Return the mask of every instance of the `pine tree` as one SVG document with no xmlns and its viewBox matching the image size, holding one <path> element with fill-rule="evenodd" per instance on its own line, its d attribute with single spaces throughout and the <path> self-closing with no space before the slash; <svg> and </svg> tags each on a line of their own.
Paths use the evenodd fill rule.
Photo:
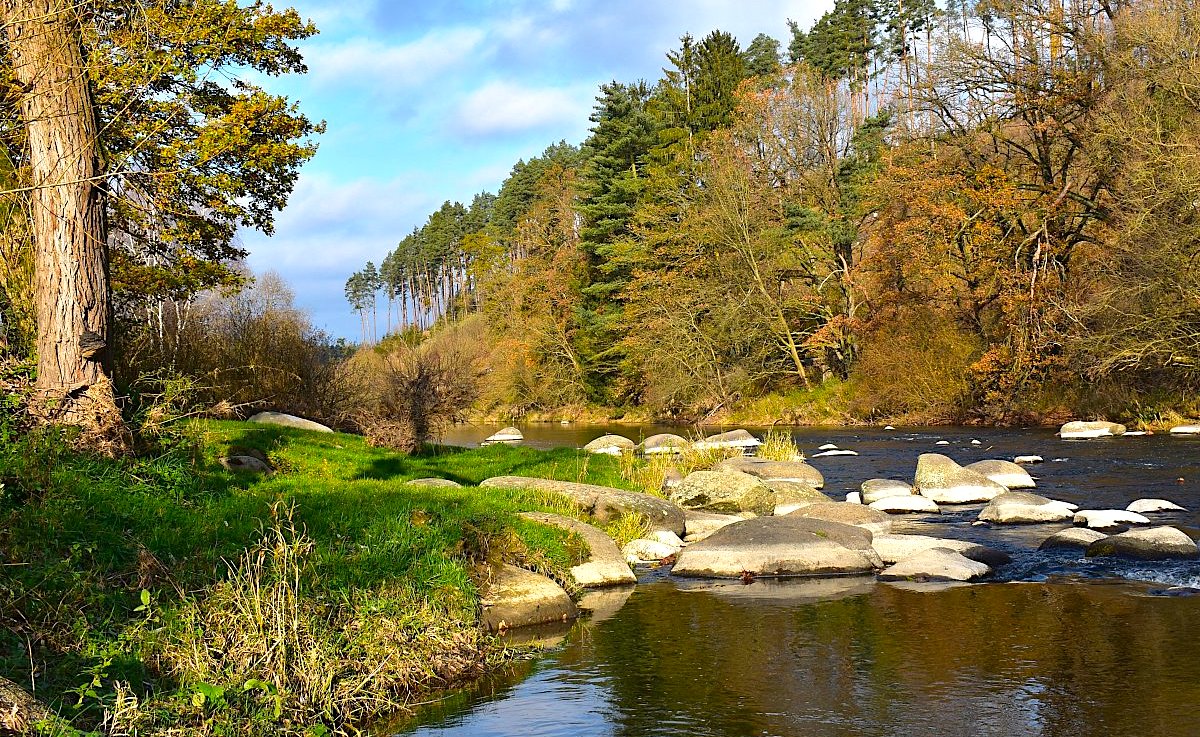
<svg viewBox="0 0 1200 737">
<path fill-rule="evenodd" d="M 760 32 L 747 47 L 743 55 L 748 73 L 757 76 L 768 76 L 776 73 L 781 69 L 780 52 L 780 41 Z"/>
</svg>

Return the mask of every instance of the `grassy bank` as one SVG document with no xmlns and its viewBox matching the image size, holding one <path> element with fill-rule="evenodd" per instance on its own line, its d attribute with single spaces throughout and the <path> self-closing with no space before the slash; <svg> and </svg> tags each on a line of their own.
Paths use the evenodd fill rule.
<svg viewBox="0 0 1200 737">
<path fill-rule="evenodd" d="M 562 511 L 556 500 L 522 492 L 470 488 L 490 475 L 519 474 L 624 486 L 617 460 L 565 450 L 542 452 L 522 448 L 440 449 L 408 458 L 366 446 L 359 437 L 230 422 L 196 423 L 158 452 L 137 460 L 114 461 L 74 455 L 55 437 L 0 438 L 0 565 L 0 674 L 25 687 L 80 729 L 122 734 L 332 734 L 394 710 L 421 693 L 475 676 L 501 655 L 497 645 L 477 629 L 478 589 L 490 563 L 504 560 L 559 576 L 581 555 L 575 540 L 514 516 L 524 510 Z M 216 462 L 231 449 L 262 452 L 279 472 L 269 477 L 230 473 Z M 432 476 L 456 480 L 468 488 L 431 490 L 405 485 L 408 480 Z"/>
</svg>

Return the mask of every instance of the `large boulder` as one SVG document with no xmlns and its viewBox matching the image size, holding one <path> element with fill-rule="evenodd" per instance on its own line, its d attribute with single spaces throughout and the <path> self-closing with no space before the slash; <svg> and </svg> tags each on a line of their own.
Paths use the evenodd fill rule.
<svg viewBox="0 0 1200 737">
<path fill-rule="evenodd" d="M 980 473 L 964 468 L 947 456 L 933 453 L 919 455 L 914 481 L 914 485 L 919 493 L 941 504 L 966 504 L 988 501 L 1008 491 L 1006 487 L 995 482 Z"/>
<path fill-rule="evenodd" d="M 670 454 L 678 454 L 689 448 L 690 444 L 685 438 L 673 434 L 665 433 L 653 435 L 645 439 L 640 446 L 644 455 Z"/>
<path fill-rule="evenodd" d="M 1087 557 L 1116 556 L 1145 560 L 1190 559 L 1200 557 L 1200 551 L 1195 543 L 1188 535 L 1173 527 L 1163 526 L 1147 529 L 1132 530 L 1106 537 L 1089 545 L 1086 552 Z"/>
<path fill-rule="evenodd" d="M 987 575 L 991 570 L 988 565 L 972 560 L 953 550 L 935 547 L 924 551 L 897 563 L 879 573 L 880 580 L 922 580 L 945 581 L 970 581 Z"/>
<path fill-rule="evenodd" d="M 619 456 L 624 452 L 632 452 L 637 445 L 630 439 L 619 435 L 607 434 L 588 442 L 582 449 L 590 453 Z"/>
<path fill-rule="evenodd" d="M 873 536 L 872 545 L 885 564 L 893 564 L 913 557 L 931 548 L 942 548 L 954 551 L 966 557 L 991 566 L 1004 565 L 1012 560 L 1007 554 L 972 542 L 938 538 L 921 535 L 891 534 L 878 534 Z"/>
<path fill-rule="evenodd" d="M 480 445 L 487 445 L 501 443 L 516 443 L 524 440 L 523 434 L 519 429 L 510 426 L 504 428 L 483 440 Z"/>
<path fill-rule="evenodd" d="M 680 535 L 684 532 L 684 514 L 682 509 L 659 497 L 602 486 L 528 477 L 510 476 L 488 478 L 479 484 L 480 487 L 517 490 L 522 489 L 557 494 L 567 498 L 581 511 L 590 515 L 598 522 L 605 523 L 629 513 L 637 513 L 645 517 L 653 529 L 665 529 Z"/>
<path fill-rule="evenodd" d="M 776 461 L 752 457 L 735 457 L 723 461 L 716 465 L 715 470 L 732 470 L 750 474 L 765 480 L 773 480 L 794 481 L 807 484 L 815 489 L 821 489 L 824 485 L 824 478 L 818 470 L 802 461 Z"/>
<path fill-rule="evenodd" d="M 742 472 L 722 470 L 718 471 L 699 471 L 689 474 L 679 486 L 671 491 L 670 497 L 672 502 L 685 509 L 694 509 L 723 514 L 735 514 L 741 512 L 749 512 L 759 515 L 772 515 L 775 504 L 775 494 L 758 478 Z"/>
<path fill-rule="evenodd" d="M 1064 424 L 1061 428 L 1058 435 L 1063 439 L 1090 439 L 1123 435 L 1126 431 L 1126 426 L 1120 424 L 1104 421 L 1074 421 Z"/>
<path fill-rule="evenodd" d="M 906 496 L 883 498 L 869 504 L 869 508 L 891 514 L 925 513 L 934 514 L 940 514 L 940 507 L 933 500 L 923 496 L 910 494 Z"/>
<path fill-rule="evenodd" d="M 1074 513 L 1070 505 L 1027 492 L 1007 492 L 991 500 L 979 514 L 979 520 L 999 524 L 1012 524 L 1058 522 L 1073 519 Z"/>
<path fill-rule="evenodd" d="M 692 542 L 705 538 L 717 530 L 734 523 L 744 521 L 745 518 L 739 516 L 709 513 L 696 510 L 685 510 L 685 540 Z"/>
<path fill-rule="evenodd" d="M 713 435 L 694 443 L 693 447 L 699 450 L 718 449 L 739 449 L 745 451 L 759 446 L 763 443 L 743 428 Z"/>
<path fill-rule="evenodd" d="M 1188 511 L 1183 507 L 1167 500 L 1149 498 L 1136 500 L 1127 506 L 1126 511 L 1142 514 L 1161 512 L 1182 511 Z"/>
<path fill-rule="evenodd" d="M 911 485 L 903 481 L 884 479 L 870 479 L 861 484 L 861 499 L 863 503 L 870 504 L 884 498 L 910 496 L 914 494 L 914 490 Z"/>
<path fill-rule="evenodd" d="M 481 622 L 488 631 L 499 631 L 530 625 L 569 621 L 577 616 L 577 610 L 569 595 L 555 582 L 544 576 L 505 564 L 496 571 L 481 601 L 482 609 Z"/>
<path fill-rule="evenodd" d="M 275 425 L 324 433 L 333 433 L 332 429 L 322 424 L 292 415 L 274 412 L 260 412 L 250 417 L 249 422 Z"/>
<path fill-rule="evenodd" d="M 748 520 L 725 527 L 680 552 L 672 572 L 676 575 L 698 577 L 736 578 L 747 574 L 761 577 L 835 575 L 869 573 L 877 567 L 879 560 L 871 546 L 871 533 L 856 527 L 791 515 L 783 517 L 765 517 Z"/>
<path fill-rule="evenodd" d="M 1175 435 L 1200 435 L 1200 424 L 1188 424 L 1170 428 L 1170 434 Z"/>
<path fill-rule="evenodd" d="M 530 512 L 521 514 L 523 518 L 570 532 L 582 539 L 589 549 L 589 556 L 586 561 L 569 569 L 574 583 L 582 588 L 593 588 L 636 583 L 636 578 L 631 571 L 625 561 L 625 557 L 614 541 L 599 529 L 580 521 L 554 514 Z"/>
<path fill-rule="evenodd" d="M 1034 480 L 1026 470 L 1016 463 L 1002 460 L 984 460 L 969 464 L 965 468 L 979 473 L 993 481 L 1009 489 L 1022 489 L 1035 488 L 1036 484 Z"/>
<path fill-rule="evenodd" d="M 1075 513 L 1073 521 L 1076 526 L 1083 526 L 1094 529 L 1107 529 L 1136 524 L 1150 524 L 1150 520 L 1141 514 L 1120 510 L 1080 510 Z"/>
<path fill-rule="evenodd" d="M 1075 549 L 1084 550 L 1097 541 L 1109 537 L 1106 533 L 1085 528 L 1072 527 L 1054 533 L 1040 544 L 1039 550 L 1066 549 Z"/>
<path fill-rule="evenodd" d="M 833 501 L 828 496 L 808 485 L 800 482 L 773 479 L 763 482 L 774 494 L 774 514 L 781 516 L 808 504 Z"/>
<path fill-rule="evenodd" d="M 859 527 L 878 534 L 886 533 L 891 530 L 892 520 L 887 513 L 862 505 L 845 502 L 830 502 L 810 504 L 791 512 L 786 516 L 821 520 Z"/>
</svg>

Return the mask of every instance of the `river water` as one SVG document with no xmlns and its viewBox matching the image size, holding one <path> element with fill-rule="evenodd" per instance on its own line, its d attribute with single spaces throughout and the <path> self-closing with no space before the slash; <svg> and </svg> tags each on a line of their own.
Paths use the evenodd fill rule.
<svg viewBox="0 0 1200 737">
<path fill-rule="evenodd" d="M 452 694 L 388 731 L 404 735 L 474 737 L 509 735 L 817 736 L 998 735 L 1200 735 L 1200 595 L 1200 562 L 1151 563 L 1085 559 L 1076 551 L 1037 553 L 1037 544 L 1064 524 L 996 528 L 972 526 L 979 505 L 948 509 L 944 515 L 897 518 L 897 531 L 980 541 L 1014 556 L 985 583 L 963 586 L 877 583 L 873 578 L 738 582 L 681 580 L 664 570 L 642 571 L 636 590 L 610 593 L 610 605 L 565 631 L 544 633 L 556 646 L 469 691 Z M 1091 508 L 1123 508 L 1133 499 L 1158 496 L 1200 511 L 1200 439 L 1160 435 L 1091 441 L 1060 441 L 1050 430 L 910 429 L 804 429 L 795 431 L 796 442 L 809 457 L 825 442 L 856 451 L 860 455 L 810 459 L 826 477 L 826 492 L 838 499 L 870 477 L 911 479 L 918 453 L 941 452 L 963 462 L 1039 454 L 1047 462 L 1028 467 L 1038 481 L 1038 493 Z M 661 428 L 523 427 L 530 444 L 578 446 L 610 430 L 638 439 Z M 1200 535 L 1195 512 L 1155 516 L 1155 520 Z M 476 443 L 496 428 L 465 428 L 447 441 Z"/>
</svg>

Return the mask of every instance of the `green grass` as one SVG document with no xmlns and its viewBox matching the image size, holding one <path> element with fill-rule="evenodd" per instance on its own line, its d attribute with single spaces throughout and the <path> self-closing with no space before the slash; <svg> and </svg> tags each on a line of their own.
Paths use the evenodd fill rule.
<svg viewBox="0 0 1200 737">
<path fill-rule="evenodd" d="M 36 683 L 38 696 L 78 727 L 93 728 L 106 716 L 144 734 L 165 734 L 184 725 L 191 734 L 307 734 L 315 724 L 337 731 L 399 705 L 414 694 L 471 675 L 498 651 L 477 630 L 478 590 L 491 562 L 513 562 L 560 577 L 582 554 L 576 538 L 517 518 L 520 510 L 566 511 L 561 499 L 529 492 L 474 488 L 491 475 L 524 475 L 625 487 L 618 460 L 568 450 L 544 451 L 500 446 L 474 450 L 434 448 L 411 458 L 367 446 L 360 437 L 231 422 L 203 422 L 186 426 L 185 439 L 150 457 L 118 461 L 71 454 L 55 436 L 0 441 L 0 624 L 0 673 L 20 684 Z M 232 448 L 261 450 L 279 472 L 267 478 L 224 471 L 215 461 Z M 460 489 L 427 489 L 404 483 L 422 477 L 448 478 L 465 485 Z"/>
</svg>

